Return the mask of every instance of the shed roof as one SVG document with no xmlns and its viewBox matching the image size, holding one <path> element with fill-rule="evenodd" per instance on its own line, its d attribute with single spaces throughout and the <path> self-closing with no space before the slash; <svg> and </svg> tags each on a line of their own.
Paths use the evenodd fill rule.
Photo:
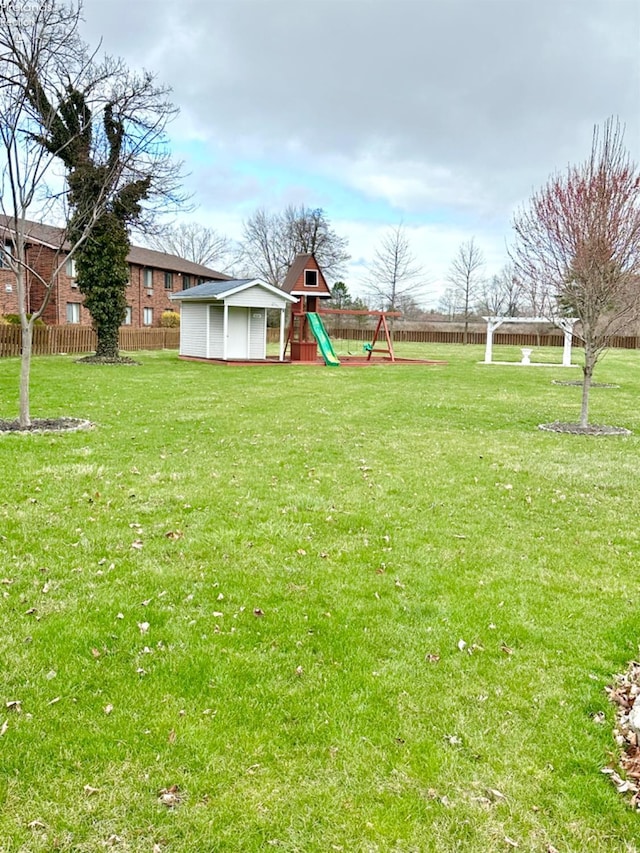
<svg viewBox="0 0 640 853">
<path fill-rule="evenodd" d="M 223 281 L 209 281 L 191 288 L 171 294 L 170 299 L 174 301 L 201 301 L 224 300 L 226 297 L 251 287 L 258 286 L 277 296 L 285 302 L 297 302 L 297 298 L 286 293 L 270 284 L 259 279 L 232 279 Z"/>
</svg>

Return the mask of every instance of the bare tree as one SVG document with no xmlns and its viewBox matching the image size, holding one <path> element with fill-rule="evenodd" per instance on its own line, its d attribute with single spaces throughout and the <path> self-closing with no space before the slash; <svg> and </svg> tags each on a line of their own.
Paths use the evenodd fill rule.
<svg viewBox="0 0 640 853">
<path fill-rule="evenodd" d="M 453 288 L 449 286 L 441 295 L 438 304 L 438 310 L 441 314 L 445 314 L 449 319 L 453 319 L 455 315 L 455 292 Z"/>
<path fill-rule="evenodd" d="M 87 221 L 94 220 L 89 238 L 77 248 L 77 284 L 92 318 L 97 337 L 96 359 L 117 362 L 119 332 L 126 310 L 125 291 L 129 275 L 127 255 L 130 248 L 129 229 L 135 223 L 140 228 L 153 219 L 154 204 L 179 206 L 185 201 L 180 186 L 180 164 L 174 163 L 168 150 L 166 128 L 178 111 L 167 98 L 169 89 L 157 85 L 151 73 L 132 73 L 121 61 L 108 58 L 101 65 L 89 64 L 77 84 L 68 84 L 62 99 L 54 109 L 42 86 L 25 71 L 26 89 L 32 107 L 43 123 L 46 117 L 53 115 L 53 119 L 36 138 L 42 147 L 61 161 L 66 170 L 67 201 L 71 210 L 70 229 L 73 238 L 84 229 Z"/>
<path fill-rule="evenodd" d="M 422 266 L 415 258 L 405 226 L 401 223 L 384 234 L 367 269 L 365 286 L 381 309 L 391 311 L 398 310 L 401 300 L 407 297 L 423 296 L 429 280 Z"/>
<path fill-rule="evenodd" d="M 463 344 L 468 343 L 468 326 L 481 290 L 483 280 L 484 258 L 482 251 L 475 243 L 475 237 L 461 244 L 449 270 L 448 279 L 455 293 L 456 313 L 461 314 L 464 321 Z"/>
<path fill-rule="evenodd" d="M 512 265 L 507 264 L 499 273 L 483 281 L 480 288 L 481 293 L 477 308 L 479 313 L 494 316 L 502 316 L 513 317 L 517 316 L 524 306 L 522 282 L 515 276 Z"/>
<path fill-rule="evenodd" d="M 233 264 L 233 259 L 235 248 L 232 240 L 214 229 L 194 222 L 182 222 L 177 224 L 168 225 L 159 228 L 155 234 L 150 235 L 148 241 L 152 247 L 158 250 L 172 254 L 201 265 L 213 268 L 221 272 L 227 272 Z"/>
<path fill-rule="evenodd" d="M 595 365 L 615 335 L 629 322 L 638 317 L 640 305 L 640 173 L 624 147 L 624 133 L 617 119 L 608 119 L 602 129 L 595 127 L 589 160 L 551 178 L 516 215 L 513 224 L 517 236 L 513 256 L 517 274 L 542 297 L 549 308 L 551 317 L 576 316 L 580 322 L 579 334 L 584 344 L 583 385 L 580 426 L 588 427 L 589 392 Z"/>
<path fill-rule="evenodd" d="M 282 284 L 289 268 L 298 254 L 305 253 L 313 254 L 326 277 L 336 277 L 342 272 L 350 256 L 347 250 L 348 239 L 339 236 L 331 227 L 323 209 L 313 209 L 302 206 L 290 206 L 280 213 L 270 213 L 260 208 L 245 222 L 239 262 L 248 273 L 255 275 L 278 287 Z"/>
</svg>

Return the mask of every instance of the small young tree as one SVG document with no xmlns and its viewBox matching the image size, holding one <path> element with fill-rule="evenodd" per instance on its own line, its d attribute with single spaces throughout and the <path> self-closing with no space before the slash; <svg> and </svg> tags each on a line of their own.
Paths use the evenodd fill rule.
<svg viewBox="0 0 640 853">
<path fill-rule="evenodd" d="M 40 134 L 49 132 L 53 126 L 59 105 L 64 101 L 66 87 L 75 85 L 84 73 L 88 62 L 84 45 L 78 35 L 80 6 L 63 6 L 50 0 L 30 4 L 0 3 L 0 214 L 0 242 L 5 249 L 3 261 L 14 274 L 21 331 L 21 365 L 19 387 L 19 426 L 24 429 L 31 425 L 30 381 L 33 329 L 45 312 L 60 272 L 68 257 L 73 258 L 87 238 L 95 221 L 97 211 L 87 211 L 87 217 L 71 232 L 67 222 L 63 228 L 51 231 L 49 246 L 52 256 L 46 272 L 29 254 L 33 238 L 29 212 L 36 205 L 44 214 L 52 210 L 60 200 L 60 192 L 49 185 L 48 178 L 60 150 L 46 150 L 39 142 Z M 35 80 L 39 92 L 45 94 L 51 109 L 34 107 Z M 75 145 L 79 133 L 74 131 L 67 144 Z"/>
<path fill-rule="evenodd" d="M 625 148 L 623 131 L 617 119 L 609 119 L 602 128 L 595 127 L 590 157 L 582 164 L 568 167 L 565 173 L 552 177 L 515 216 L 513 224 L 516 234 L 516 242 L 512 253 L 517 273 L 548 309 L 551 317 L 574 316 L 580 321 L 579 333 L 584 345 L 583 387 L 580 420 L 580 427 L 588 426 L 589 395 L 594 368 L 599 358 L 610 344 L 612 337 L 638 316 L 640 300 L 640 173 Z"/>
<path fill-rule="evenodd" d="M 482 252 L 475 242 L 475 238 L 461 244 L 452 262 L 448 276 L 448 280 L 453 289 L 455 296 L 456 313 L 462 315 L 464 322 L 463 343 L 467 345 L 469 320 L 473 314 L 474 307 L 480 295 L 483 279 L 484 257 Z"/>
</svg>

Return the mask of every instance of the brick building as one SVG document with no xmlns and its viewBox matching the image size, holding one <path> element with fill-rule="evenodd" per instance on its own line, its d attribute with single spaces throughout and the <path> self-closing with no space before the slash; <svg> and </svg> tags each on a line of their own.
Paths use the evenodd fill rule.
<svg viewBox="0 0 640 853">
<path fill-rule="evenodd" d="M 205 282 L 230 280 L 229 276 L 172 255 L 132 245 L 128 256 L 129 268 L 129 283 L 126 291 L 127 311 L 124 325 L 139 327 L 159 326 L 162 313 L 166 310 L 176 310 L 176 304 L 169 300 L 171 294 Z M 66 259 L 65 245 L 61 245 L 62 233 L 60 229 L 38 223 L 28 223 L 27 265 L 48 281 L 52 271 L 62 262 L 62 266 L 55 279 L 50 299 L 42 319 L 48 325 L 91 324 L 90 315 L 83 305 L 83 298 L 78 289 L 75 278 L 75 264 L 73 259 Z M 5 252 L 12 253 L 11 233 L 6 227 L 6 217 L 0 219 L 0 315 L 16 314 L 18 310 L 15 279 L 7 264 Z M 29 284 L 28 295 L 29 299 L 28 310 L 37 310 L 42 301 L 43 289 L 36 276 L 31 274 Z"/>
</svg>

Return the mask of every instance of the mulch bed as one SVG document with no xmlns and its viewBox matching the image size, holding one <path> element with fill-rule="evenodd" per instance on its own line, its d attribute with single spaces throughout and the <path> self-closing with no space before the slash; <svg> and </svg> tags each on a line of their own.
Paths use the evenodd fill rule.
<svg viewBox="0 0 640 853">
<path fill-rule="evenodd" d="M 552 384 L 563 386 L 574 386 L 581 387 L 583 386 L 583 382 L 579 380 L 570 380 L 566 381 L 558 380 L 552 380 Z M 591 383 L 591 388 L 612 388 L 616 389 L 621 387 L 617 384 L 607 383 L 600 383 L 595 382 Z"/>
<path fill-rule="evenodd" d="M 138 366 L 142 363 L 129 357 L 123 356 L 118 357 L 117 359 L 94 355 L 91 355 L 76 359 L 76 363 L 81 364 L 115 365 L 133 365 Z"/>
<path fill-rule="evenodd" d="M 629 718 L 640 691 L 640 663 L 632 660 L 626 672 L 617 676 L 614 685 L 605 688 L 611 702 L 616 705 L 614 736 L 616 742 L 621 751 L 618 761 L 601 770 L 607 775 L 620 794 L 629 797 L 630 805 L 640 812 L 640 751 L 637 732 L 630 725 Z M 618 770 L 625 774 L 623 778 Z"/>
<path fill-rule="evenodd" d="M 58 418 L 33 418 L 30 427 L 21 428 L 18 419 L 12 420 L 0 419 L 0 434 L 4 433 L 23 434 L 57 432 L 73 432 L 92 428 L 93 424 L 89 421 L 85 419 L 64 417 Z"/>
<path fill-rule="evenodd" d="M 538 429 L 546 431 L 576 435 L 604 436 L 621 435 L 630 435 L 631 431 L 625 428 L 613 426 L 597 424 L 589 424 L 585 426 L 575 423 L 552 422 L 547 424 L 539 424 Z"/>
</svg>

